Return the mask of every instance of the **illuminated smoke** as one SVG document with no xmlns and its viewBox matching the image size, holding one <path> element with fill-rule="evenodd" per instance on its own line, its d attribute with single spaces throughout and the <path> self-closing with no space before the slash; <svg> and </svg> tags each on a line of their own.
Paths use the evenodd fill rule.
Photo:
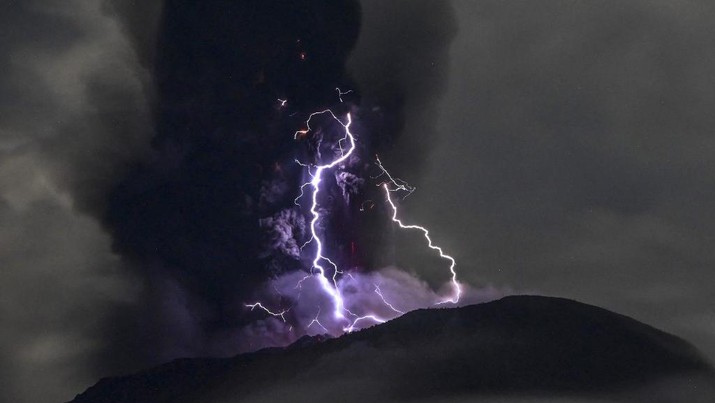
<svg viewBox="0 0 715 403">
<path fill-rule="evenodd" d="M 298 244 L 298 239 L 303 237 L 306 230 L 305 222 L 305 218 L 294 209 L 285 209 L 271 217 L 264 218 L 259 221 L 259 225 L 266 233 L 268 240 L 267 250 L 263 252 L 263 256 L 269 256 L 278 252 L 296 260 L 300 258 L 301 250 Z"/>
<path fill-rule="evenodd" d="M 450 285 L 445 285 L 445 289 L 433 290 L 427 282 L 397 267 L 391 266 L 368 272 L 358 272 L 346 273 L 337 281 L 347 309 L 361 316 L 348 314 L 346 319 L 336 320 L 333 315 L 333 304 L 331 299 L 326 296 L 315 276 L 311 276 L 298 287 L 295 285 L 306 275 L 300 271 L 287 272 L 264 284 L 259 294 L 267 301 L 271 301 L 271 314 L 257 306 L 254 311 L 259 312 L 255 321 L 244 328 L 235 340 L 239 351 L 251 351 L 266 347 L 290 344 L 305 335 L 312 336 L 323 335 L 336 336 L 398 317 L 404 312 L 430 307 L 444 299 L 443 292 L 449 292 Z M 461 284 L 462 294 L 457 306 L 461 306 L 494 300 L 509 294 L 514 294 L 511 290 L 492 287 L 473 288 L 466 284 Z M 279 308 L 273 308 L 273 304 L 279 306 L 277 295 L 284 301 L 290 302 Z M 370 320 L 368 315 L 372 315 L 380 320 Z M 282 312 L 285 320 L 278 314 Z M 356 320 L 362 316 L 366 319 Z"/>
<path fill-rule="evenodd" d="M 451 294 L 446 298 L 435 293 L 423 282 L 395 268 L 389 269 L 389 278 L 382 278 L 384 273 L 367 274 L 342 270 L 338 267 L 337 260 L 328 256 L 323 221 L 329 213 L 329 209 L 320 205 L 324 188 L 331 185 L 324 181 L 327 172 L 331 171 L 346 203 L 350 204 L 350 196 L 358 193 L 366 180 L 346 170 L 357 149 L 355 136 L 351 131 L 353 116 L 348 112 L 342 121 L 330 108 L 309 115 L 305 123 L 306 128 L 293 133 L 296 140 L 308 139 L 314 143 L 315 161 L 311 163 L 298 160 L 294 161 L 306 170 L 310 180 L 300 185 L 294 203 L 299 209 L 308 199 L 310 216 L 308 226 L 294 209 L 285 210 L 275 216 L 262 220 L 260 224 L 270 228 L 271 249 L 294 258 L 297 264 L 308 247 L 312 251 L 309 272 L 293 271 L 271 281 L 266 291 L 274 303 L 283 304 L 281 308 L 269 308 L 264 301 L 245 305 L 252 310 L 258 308 L 271 317 L 282 321 L 283 325 L 274 323 L 272 328 L 287 337 L 294 339 L 304 334 L 326 333 L 334 336 L 390 320 L 411 310 L 447 303 L 457 304 L 464 291 L 457 279 L 454 259 L 433 243 L 428 230 L 422 226 L 404 224 L 398 217 L 398 209 L 390 194 L 399 192 L 405 198 L 416 190 L 405 181 L 391 175 L 377 156 L 376 163 L 381 172 L 373 180 L 383 180 L 377 185 L 384 189 L 391 220 L 401 228 L 422 231 L 429 248 L 438 252 L 439 256 L 449 262 Z M 342 133 L 335 139 L 323 130 L 315 129 L 313 119 L 319 116 L 326 116 L 341 125 Z M 333 158 L 327 162 L 322 161 L 321 147 L 323 142 L 329 145 L 328 149 Z M 297 236 L 305 232 L 309 233 L 309 239 L 298 246 Z M 395 285 L 395 277 L 402 277 L 404 284 Z M 339 98 L 351 92 L 337 89 Z M 288 102 L 280 100 L 282 107 Z M 368 200 L 371 207 L 376 204 Z"/>
<path fill-rule="evenodd" d="M 405 312 L 394 307 L 391 303 L 387 301 L 380 288 L 379 285 L 375 285 L 375 293 L 380 296 L 381 299 L 385 305 L 395 312 L 400 315 L 404 314 Z"/>
</svg>

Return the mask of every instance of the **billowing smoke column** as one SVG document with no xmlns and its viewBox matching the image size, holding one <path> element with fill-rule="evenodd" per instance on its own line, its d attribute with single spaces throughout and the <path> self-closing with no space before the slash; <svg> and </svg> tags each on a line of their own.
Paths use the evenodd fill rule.
<svg viewBox="0 0 715 403">
<path fill-rule="evenodd" d="M 387 173 L 377 155 L 394 171 L 417 179 L 425 150 L 435 138 L 434 107 L 445 84 L 448 46 L 456 28 L 450 3 L 427 0 L 319 0 L 203 1 L 163 0 L 156 25 L 146 24 L 146 15 L 128 1 L 116 0 L 127 30 L 139 55 L 152 119 L 146 128 L 146 153 L 123 161 L 115 175 L 98 175 L 107 182 L 95 187 L 78 175 L 76 201 L 101 218 L 112 239 L 113 247 L 136 277 L 140 295 L 134 310 L 121 308 L 107 317 L 106 340 L 118 350 L 109 354 L 137 368 L 184 356 L 229 355 L 270 345 L 284 345 L 305 334 L 340 334 L 440 302 L 467 301 L 473 294 L 448 271 L 453 262 L 443 259 L 418 229 L 401 229 L 393 217 L 411 225 L 410 215 L 393 211 L 414 188 Z M 133 111 L 114 96 L 106 95 L 108 109 Z M 405 253 L 404 245 L 419 247 L 423 254 Z M 118 119 L 106 114 L 106 126 L 116 127 Z M 435 288 L 453 276 L 444 289 Z M 82 175 L 94 173 L 93 169 L 81 169 Z M 382 183 L 393 190 L 387 195 Z"/>
<path fill-rule="evenodd" d="M 320 226 L 330 213 L 328 209 L 322 208 L 320 201 L 330 184 L 323 179 L 332 172 L 337 185 L 341 187 L 345 203 L 350 203 L 348 195 L 338 178 L 353 176 L 346 169 L 348 165 L 358 165 L 363 159 L 357 154 L 356 135 L 351 131 L 352 115 L 347 111 L 343 122 L 330 108 L 310 114 L 305 123 L 306 128 L 294 132 L 294 139 L 307 139 L 315 143 L 315 161 L 311 163 L 295 160 L 297 164 L 305 169 L 310 179 L 299 187 L 299 193 L 293 203 L 300 208 L 302 199 L 306 199 L 310 216 L 308 231 L 309 238 L 299 249 L 300 253 L 310 253 L 308 273 L 297 280 L 292 288 L 279 287 L 280 281 L 274 281 L 272 289 L 279 297 L 288 299 L 292 306 L 273 308 L 261 301 L 245 304 L 252 310 L 259 309 L 271 317 L 279 319 L 288 326 L 283 328 L 289 338 L 307 334 L 321 333 L 335 335 L 386 321 L 413 309 L 448 303 L 459 304 L 462 289 L 455 270 L 456 261 L 438 246 L 434 245 L 427 229 L 417 225 L 403 223 L 398 217 L 398 208 L 390 194 L 400 192 L 403 198 L 409 196 L 415 189 L 406 182 L 391 175 L 377 156 L 374 162 L 381 172 L 374 178 L 381 181 L 376 184 L 384 193 L 385 202 L 391 211 L 390 218 L 400 229 L 420 231 L 425 239 L 427 247 L 437 252 L 441 258 L 448 262 L 451 276 L 451 291 L 449 296 L 417 301 L 406 302 L 402 300 L 402 292 L 385 293 L 375 279 L 361 275 L 357 269 L 355 275 L 350 271 L 357 268 L 341 269 L 328 255 L 324 229 Z M 326 117 L 338 124 L 340 134 L 322 131 L 323 135 L 314 135 L 319 132 L 312 127 L 314 118 Z M 301 311 L 306 309 L 305 304 L 315 304 L 315 315 L 307 324 L 298 316 L 290 316 L 290 311 Z M 340 103 L 344 102 L 343 96 L 351 93 L 337 88 Z M 285 107 L 288 100 L 278 99 L 281 108 Z M 377 310 L 374 306 L 376 297 L 382 305 Z M 391 301 L 401 301 L 401 309 L 397 308 Z M 305 293 L 313 294 L 306 299 Z M 312 288 L 306 285 L 313 281 Z M 359 183 L 365 182 L 359 177 Z M 309 186 L 310 193 L 305 192 Z"/>
</svg>

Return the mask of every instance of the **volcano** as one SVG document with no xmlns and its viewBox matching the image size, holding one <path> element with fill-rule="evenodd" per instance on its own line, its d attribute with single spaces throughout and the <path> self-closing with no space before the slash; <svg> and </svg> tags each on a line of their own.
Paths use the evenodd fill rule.
<svg viewBox="0 0 715 403">
<path fill-rule="evenodd" d="M 715 371 L 693 346 L 681 339 L 627 317 L 593 306 L 566 299 L 540 296 L 509 296 L 493 302 L 457 308 L 429 309 L 413 311 L 389 322 L 337 338 L 306 337 L 285 348 L 271 348 L 230 358 L 199 358 L 181 359 L 132 375 L 102 379 L 72 401 L 77 403 L 122 402 L 253 402 L 448 401 L 546 399 L 629 401 L 715 402 Z"/>
</svg>

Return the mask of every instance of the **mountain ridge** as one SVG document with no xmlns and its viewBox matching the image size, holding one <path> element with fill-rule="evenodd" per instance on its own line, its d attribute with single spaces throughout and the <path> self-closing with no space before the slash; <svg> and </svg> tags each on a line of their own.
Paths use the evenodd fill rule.
<svg viewBox="0 0 715 403">
<path fill-rule="evenodd" d="M 320 340 L 316 338 L 299 341 L 285 348 L 270 348 L 229 358 L 194 358 L 180 359 L 133 375 L 103 379 L 75 398 L 72 402 L 191 402 L 272 401 L 290 395 L 289 401 L 331 400 L 350 401 L 370 400 L 382 401 L 431 399 L 466 396 L 531 396 L 544 395 L 611 396 L 669 378 L 705 379 L 709 385 L 715 378 L 713 368 L 692 345 L 681 339 L 625 316 L 597 307 L 562 298 L 523 295 L 505 297 L 496 301 L 456 308 L 423 309 L 409 312 L 391 321 L 332 339 Z"/>
</svg>

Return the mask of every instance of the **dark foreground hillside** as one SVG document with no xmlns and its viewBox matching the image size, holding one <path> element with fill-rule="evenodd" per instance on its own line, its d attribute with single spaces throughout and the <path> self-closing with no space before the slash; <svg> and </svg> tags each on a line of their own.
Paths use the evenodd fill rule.
<svg viewBox="0 0 715 403">
<path fill-rule="evenodd" d="M 512 296 L 493 302 L 459 308 L 414 311 L 390 322 L 335 339 L 305 340 L 285 349 L 271 349 L 224 359 L 182 359 L 130 376 L 104 379 L 75 398 L 74 402 L 255 402 L 436 401 L 471 401 L 475 398 L 502 401 L 530 401 L 534 398 L 548 401 L 559 396 L 565 400 L 610 401 L 715 402 L 715 385 L 712 367 L 687 342 L 629 318 L 606 310 L 565 299 L 533 296 Z"/>
</svg>

